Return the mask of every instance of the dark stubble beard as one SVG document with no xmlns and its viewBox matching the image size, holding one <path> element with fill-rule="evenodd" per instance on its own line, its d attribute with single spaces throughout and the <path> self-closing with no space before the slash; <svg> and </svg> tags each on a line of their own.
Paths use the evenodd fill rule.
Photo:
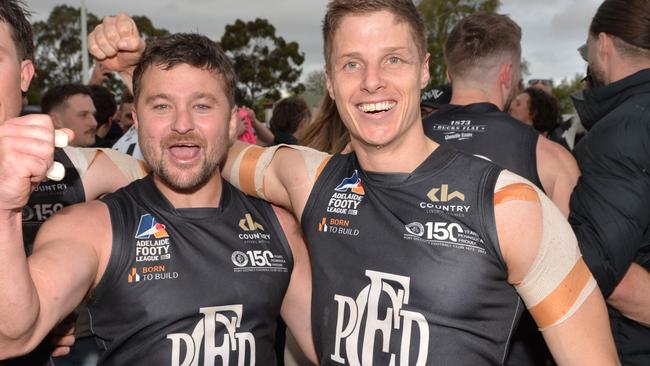
<svg viewBox="0 0 650 366">
<path fill-rule="evenodd" d="M 173 190 L 180 193 L 191 193 L 196 191 L 205 185 L 214 175 L 217 170 L 222 164 L 226 156 L 226 147 L 228 146 L 226 141 L 216 141 L 213 147 L 209 152 L 206 148 L 206 144 L 197 138 L 191 139 L 183 138 L 183 141 L 192 141 L 202 148 L 202 152 L 204 155 L 200 168 L 199 173 L 191 176 L 189 171 L 186 172 L 181 166 L 177 166 L 177 172 L 173 173 L 164 161 L 164 157 L 168 152 L 167 147 L 174 143 L 169 140 L 179 140 L 173 137 L 164 139 L 160 144 L 160 155 L 158 159 L 154 159 L 155 154 L 152 147 L 146 142 L 141 145 L 143 156 L 153 173 L 167 186 Z M 193 165 L 188 168 L 195 168 Z"/>
</svg>

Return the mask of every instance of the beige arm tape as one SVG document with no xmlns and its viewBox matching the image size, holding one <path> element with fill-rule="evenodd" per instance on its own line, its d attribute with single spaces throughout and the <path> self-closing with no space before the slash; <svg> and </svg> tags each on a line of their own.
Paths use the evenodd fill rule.
<svg viewBox="0 0 650 366">
<path fill-rule="evenodd" d="M 543 220 L 542 240 L 536 257 L 528 272 L 520 283 L 515 287 L 540 329 L 544 330 L 552 326 L 562 323 L 573 315 L 596 287 L 596 282 L 582 258 L 575 235 L 567 221 L 550 199 L 531 183 L 516 175 L 507 171 L 501 174 L 497 184 L 495 197 L 501 194 L 500 198 L 495 200 L 495 204 L 508 201 L 507 197 L 514 199 L 525 199 L 526 194 L 523 190 L 534 191 L 541 205 Z M 508 195 L 507 190 L 514 193 Z"/>
<path fill-rule="evenodd" d="M 130 156 L 108 148 L 86 148 L 66 147 L 64 149 L 66 153 L 79 173 L 80 177 L 83 178 L 87 172 L 89 167 L 95 160 L 99 153 L 104 153 L 118 168 L 129 181 L 132 181 L 144 177 L 147 173 L 146 167 L 138 160 Z"/>
<path fill-rule="evenodd" d="M 148 174 L 148 168 L 144 162 L 134 158 L 130 155 L 108 148 L 97 149 L 105 154 L 118 168 L 129 181 L 133 181 L 142 178 Z"/>
<path fill-rule="evenodd" d="M 64 151 L 71 161 L 73 165 L 77 170 L 80 178 L 84 177 L 88 169 L 89 163 L 94 157 L 95 153 L 97 149 L 91 148 L 80 148 L 68 146 L 63 148 Z"/>
<path fill-rule="evenodd" d="M 305 165 L 308 182 L 314 183 L 329 159 L 330 155 L 313 149 L 301 146 L 285 144 L 267 148 L 251 145 L 242 150 L 234 160 L 229 176 L 230 183 L 249 195 L 263 199 L 267 199 L 266 193 L 264 187 L 264 176 L 276 153 L 282 148 L 290 148 L 294 150 L 299 151 Z"/>
</svg>

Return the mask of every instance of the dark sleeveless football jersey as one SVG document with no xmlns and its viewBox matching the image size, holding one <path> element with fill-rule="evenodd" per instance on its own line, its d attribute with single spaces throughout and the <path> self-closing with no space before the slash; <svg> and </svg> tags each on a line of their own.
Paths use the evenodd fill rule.
<svg viewBox="0 0 650 366">
<path fill-rule="evenodd" d="M 536 147 L 540 135 L 537 131 L 510 116 L 491 103 L 477 103 L 464 106 L 446 105 L 423 121 L 426 135 L 438 143 L 448 143 L 462 151 L 483 157 L 527 179 L 544 192 L 537 169 Z M 534 365 L 543 366 L 551 356 L 537 327 L 529 313 L 525 311 L 513 337 L 511 352 L 506 364 L 515 366 Z"/>
<path fill-rule="evenodd" d="M 486 158 L 500 166 L 513 172 L 529 180 L 539 188 L 543 189 L 537 170 L 536 149 L 539 133 L 531 127 L 520 122 L 490 103 L 476 103 L 463 106 L 455 105 L 444 105 L 439 110 L 423 120 L 425 134 L 430 138 L 439 143 L 449 143 L 457 149 L 464 152 Z"/>
<path fill-rule="evenodd" d="M 107 350 L 99 364 L 108 365 L 255 365 L 275 365 L 274 343 L 276 322 L 293 267 L 293 260 L 288 243 L 272 208 L 268 203 L 246 196 L 224 181 L 220 206 L 216 208 L 177 209 L 158 191 L 150 175 L 102 199 L 109 208 L 113 237 L 112 251 L 106 272 L 92 295 L 90 310 L 92 329 L 100 344 Z"/>
<path fill-rule="evenodd" d="M 85 193 L 82 181 L 76 168 L 63 149 L 56 149 L 54 155 L 54 160 L 59 162 L 65 167 L 65 177 L 60 181 L 56 181 L 48 180 L 40 183 L 31 194 L 27 205 L 23 207 L 22 213 L 23 241 L 28 254 L 31 252 L 36 234 L 42 223 L 54 213 L 67 206 L 85 201 Z"/>
<path fill-rule="evenodd" d="M 333 156 L 320 175 L 310 196 L 303 215 L 302 225 L 309 248 L 313 274 L 312 320 L 314 340 L 322 365 L 496 365 L 502 363 L 507 350 L 508 340 L 523 306 L 516 291 L 507 281 L 507 271 L 499 249 L 494 218 L 493 193 L 500 168 L 491 163 L 459 152 L 447 146 L 440 146 L 412 174 L 382 174 L 364 172 L 353 154 Z"/>
</svg>

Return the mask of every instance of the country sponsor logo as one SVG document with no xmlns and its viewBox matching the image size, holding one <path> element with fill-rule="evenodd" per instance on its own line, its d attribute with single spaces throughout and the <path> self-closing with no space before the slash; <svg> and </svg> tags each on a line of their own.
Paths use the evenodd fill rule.
<svg viewBox="0 0 650 366">
<path fill-rule="evenodd" d="M 360 291 L 356 298 L 335 294 L 334 299 L 337 309 L 334 350 L 329 359 L 337 363 L 347 365 L 374 365 L 374 356 L 381 353 L 388 354 L 391 360 L 399 360 L 399 365 L 423 365 L 427 363 L 430 333 L 428 323 L 423 314 L 407 309 L 410 299 L 410 277 L 370 270 L 366 270 L 365 275 L 370 283 Z M 390 342 L 393 337 L 399 339 L 399 348 L 393 349 L 386 346 L 397 342 Z"/>
<path fill-rule="evenodd" d="M 456 190 L 452 190 L 448 184 L 441 184 L 441 186 L 430 189 L 426 196 L 428 200 L 419 202 L 419 207 L 423 209 L 428 213 L 446 213 L 455 216 L 463 216 L 470 211 L 471 206 L 462 204 L 465 200 L 465 194 Z"/>
<path fill-rule="evenodd" d="M 427 197 L 433 202 L 447 202 L 451 201 L 455 199 L 460 199 L 458 200 L 462 201 L 466 200 L 464 194 L 458 191 L 454 191 L 449 194 L 449 185 L 443 183 L 440 188 L 433 188 L 427 193 Z"/>
<path fill-rule="evenodd" d="M 135 250 L 136 248 L 135 262 L 151 262 L 167 260 L 171 259 L 171 243 L 169 235 L 164 224 L 160 223 L 150 214 L 143 214 L 140 219 L 135 236 L 136 240 Z"/>
<path fill-rule="evenodd" d="M 329 233 L 339 235 L 353 236 L 357 236 L 360 234 L 360 230 L 351 226 L 351 221 L 347 219 L 331 218 L 323 217 L 321 221 L 318 224 L 318 232 Z"/>
<path fill-rule="evenodd" d="M 482 254 L 486 254 L 484 243 L 478 234 L 470 229 L 464 228 L 458 223 L 439 222 L 425 222 L 424 224 L 419 222 L 413 222 L 405 225 L 405 230 L 404 239 L 421 242 L 436 246 L 464 249 Z"/>
<path fill-rule="evenodd" d="M 150 239 L 152 236 L 157 239 L 164 238 L 169 236 L 166 230 L 166 226 L 164 224 L 158 223 L 156 219 L 150 214 L 145 214 L 140 217 L 140 219 L 135 237 L 137 239 Z"/>
<path fill-rule="evenodd" d="M 251 214 L 247 213 L 243 219 L 240 219 L 239 223 L 239 227 L 243 230 L 248 232 L 251 231 L 255 231 L 259 230 L 264 231 L 264 227 L 260 224 L 254 221 Z"/>
<path fill-rule="evenodd" d="M 355 170 L 351 177 L 344 178 L 340 184 L 335 189 L 328 203 L 327 212 L 348 215 L 357 215 L 358 213 L 359 206 L 364 199 L 365 193 L 361 180 L 358 175 L 358 171 Z"/>
<path fill-rule="evenodd" d="M 169 334 L 165 337 L 171 341 L 171 366 L 191 366 L 199 364 L 199 360 L 203 358 L 203 365 L 221 365 L 254 366 L 256 362 L 256 341 L 253 333 L 240 330 L 244 309 L 242 303 L 223 306 L 203 307 L 198 310 L 202 317 L 190 333 L 175 333 Z"/>
<path fill-rule="evenodd" d="M 235 267 L 233 268 L 234 272 L 288 272 L 287 262 L 283 255 L 275 254 L 269 250 L 250 250 L 246 251 L 234 251 L 231 256 L 231 260 Z"/>
<path fill-rule="evenodd" d="M 127 282 L 132 283 L 144 281 L 151 281 L 168 280 L 175 279 L 179 278 L 179 273 L 174 271 L 168 273 L 168 267 L 165 265 L 151 265 L 153 266 L 133 267 L 131 269 L 127 276 Z"/>
<path fill-rule="evenodd" d="M 239 220 L 239 228 L 245 232 L 238 234 L 239 239 L 246 241 L 253 242 L 267 242 L 271 239 L 271 235 L 266 233 L 264 227 L 259 223 L 255 221 L 250 213 L 246 213 L 244 217 Z"/>
</svg>

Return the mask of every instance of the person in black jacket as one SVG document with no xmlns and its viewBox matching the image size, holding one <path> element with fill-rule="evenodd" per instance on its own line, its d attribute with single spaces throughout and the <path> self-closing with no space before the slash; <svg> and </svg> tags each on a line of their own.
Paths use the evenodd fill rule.
<svg viewBox="0 0 650 366">
<path fill-rule="evenodd" d="M 589 131 L 576 147 L 575 152 L 582 174 L 570 200 L 570 222 L 576 234 L 584 257 L 608 302 L 612 329 L 623 365 L 650 365 L 650 235 L 650 4 L 643 0 L 606 0 L 601 5 L 591 23 L 588 41 L 588 60 L 594 87 L 573 99 L 582 122 Z"/>
</svg>

